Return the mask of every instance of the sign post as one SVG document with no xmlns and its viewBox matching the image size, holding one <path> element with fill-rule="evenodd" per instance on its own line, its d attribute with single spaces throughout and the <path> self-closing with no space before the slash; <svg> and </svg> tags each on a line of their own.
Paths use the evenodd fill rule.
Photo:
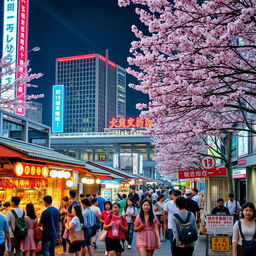
<svg viewBox="0 0 256 256">
<path fill-rule="evenodd" d="M 207 215 L 206 219 L 207 237 L 206 255 L 209 255 L 209 248 L 210 250 L 210 255 L 231 255 L 231 243 L 230 243 L 233 230 L 233 216 L 227 215 Z M 210 246 L 208 245 L 210 242 Z"/>
</svg>

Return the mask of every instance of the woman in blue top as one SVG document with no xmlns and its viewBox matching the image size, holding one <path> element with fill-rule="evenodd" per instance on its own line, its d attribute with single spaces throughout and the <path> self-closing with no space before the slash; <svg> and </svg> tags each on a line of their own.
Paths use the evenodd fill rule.
<svg viewBox="0 0 256 256">
<path fill-rule="evenodd" d="M 82 213 L 81 206 L 79 205 L 74 205 L 72 209 L 72 213 L 74 216 L 71 221 L 70 223 L 66 224 L 66 226 L 67 230 L 72 231 L 79 231 L 82 229 L 82 225 L 84 221 L 84 219 Z M 77 243 L 71 243 L 69 248 L 69 252 L 71 255 L 74 254 L 77 256 L 80 256 L 81 252 L 81 242 Z"/>
</svg>

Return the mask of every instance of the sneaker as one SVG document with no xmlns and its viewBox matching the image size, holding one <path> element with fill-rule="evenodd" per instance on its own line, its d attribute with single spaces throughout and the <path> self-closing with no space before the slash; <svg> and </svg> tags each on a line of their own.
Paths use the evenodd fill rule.
<svg viewBox="0 0 256 256">
<path fill-rule="evenodd" d="M 128 245 L 128 249 L 131 249 L 132 248 L 131 245 Z"/>
</svg>

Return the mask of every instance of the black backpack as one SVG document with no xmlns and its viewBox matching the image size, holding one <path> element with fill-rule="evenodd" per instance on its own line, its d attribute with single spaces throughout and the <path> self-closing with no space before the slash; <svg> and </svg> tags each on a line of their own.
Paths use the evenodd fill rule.
<svg viewBox="0 0 256 256">
<path fill-rule="evenodd" d="M 189 210 L 188 213 L 186 220 L 184 222 L 183 219 L 176 213 L 177 214 L 173 214 L 179 221 L 181 223 L 181 227 L 179 237 L 180 241 L 185 244 L 193 242 L 197 240 L 198 239 L 198 235 L 197 231 L 192 225 L 189 221 L 191 216 L 191 212 Z"/>
</svg>

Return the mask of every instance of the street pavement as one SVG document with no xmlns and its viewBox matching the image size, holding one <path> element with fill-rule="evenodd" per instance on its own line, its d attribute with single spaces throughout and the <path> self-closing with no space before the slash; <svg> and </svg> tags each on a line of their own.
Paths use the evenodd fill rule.
<svg viewBox="0 0 256 256">
<path fill-rule="evenodd" d="M 205 256 L 206 254 L 206 237 L 204 236 L 200 236 L 198 241 L 193 255 L 196 256 Z M 162 242 L 162 248 L 155 251 L 154 256 L 171 256 L 170 246 L 170 242 L 168 241 L 164 242 Z M 135 244 L 136 238 L 135 236 L 132 245 L 132 249 L 128 249 L 126 248 L 125 252 L 121 255 L 126 256 L 136 256 L 138 255 Z M 98 241 L 97 243 L 98 249 L 93 249 L 93 256 L 104 256 L 104 252 L 105 252 L 104 248 L 104 244 L 102 242 Z M 62 247 L 60 246 L 59 245 L 56 249 L 56 253 L 61 252 Z M 181 256 L 185 256 L 187 255 L 183 255 Z"/>
</svg>

